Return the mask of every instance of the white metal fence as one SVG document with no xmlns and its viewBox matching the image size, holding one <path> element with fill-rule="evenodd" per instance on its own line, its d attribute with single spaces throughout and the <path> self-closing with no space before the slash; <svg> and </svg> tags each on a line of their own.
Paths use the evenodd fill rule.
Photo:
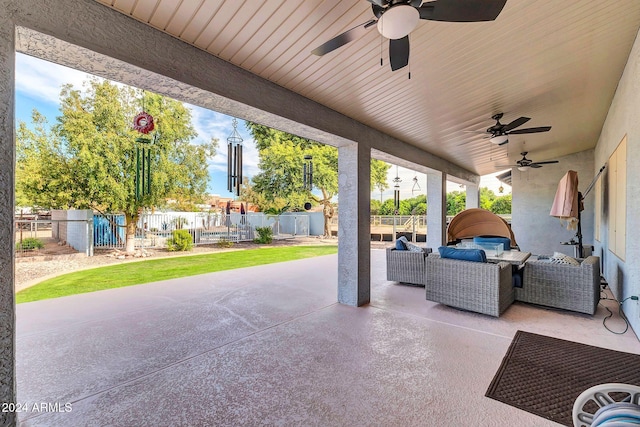
<svg viewBox="0 0 640 427">
<path fill-rule="evenodd" d="M 15 219 L 14 247 L 17 257 L 29 257 L 41 255 L 55 255 L 77 253 L 83 253 L 89 256 L 92 255 L 92 222 L 80 219 L 67 219 L 61 220 L 53 219 Z"/>
<path fill-rule="evenodd" d="M 309 235 L 309 217 L 302 215 L 290 215 L 270 216 L 259 213 L 240 214 L 236 213 L 225 214 L 215 213 L 181 212 L 145 214 L 140 216 L 136 225 L 135 242 L 135 248 L 163 248 L 167 246 L 167 240 L 172 237 L 174 230 L 187 230 L 192 236 L 194 245 L 201 245 L 214 244 L 221 241 L 239 242 L 244 241 L 252 241 L 257 235 L 254 228 L 268 226 L 273 229 L 273 235 L 275 239 L 289 238 Z M 94 230 L 94 245 L 98 248 L 114 248 L 121 249 L 125 247 L 126 239 L 125 219 L 124 215 L 95 215 L 93 224 Z"/>
<path fill-rule="evenodd" d="M 427 232 L 427 215 L 370 215 L 370 222 L 371 240 L 393 240 L 403 235 L 413 241 L 425 241 Z M 330 221 L 332 234 L 337 235 L 339 217 L 336 214 Z M 505 215 L 498 215 L 511 224 L 511 214 Z M 447 216 L 446 219 L 447 225 L 454 216 Z"/>
</svg>

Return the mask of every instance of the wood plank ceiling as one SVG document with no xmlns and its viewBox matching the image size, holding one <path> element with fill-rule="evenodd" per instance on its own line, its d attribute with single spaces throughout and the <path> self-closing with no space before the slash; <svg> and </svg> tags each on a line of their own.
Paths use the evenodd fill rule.
<svg viewBox="0 0 640 427">
<path fill-rule="evenodd" d="M 640 0 L 509 0 L 496 21 L 479 23 L 450 23 L 422 21 L 410 36 L 411 46 L 410 67 L 394 72 L 388 66 L 388 43 L 382 40 L 374 25 L 362 37 L 323 57 L 312 55 L 311 50 L 331 38 L 372 18 L 370 3 L 364 0 L 96 0 L 103 4 L 381 131 L 446 159 L 480 175 L 497 172 L 497 166 L 517 160 L 521 151 L 530 151 L 529 158 L 542 161 L 594 147 L 640 25 Z M 521 116 L 532 117 L 523 127 L 552 126 L 551 132 L 510 136 L 509 143 L 501 147 L 490 144 L 484 135 L 466 131 L 483 131 L 494 123 L 490 116 L 504 111 L 503 124 Z"/>
</svg>

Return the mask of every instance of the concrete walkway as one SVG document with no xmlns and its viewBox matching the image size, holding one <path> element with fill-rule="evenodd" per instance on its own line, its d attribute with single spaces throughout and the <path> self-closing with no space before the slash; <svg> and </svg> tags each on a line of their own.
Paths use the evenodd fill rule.
<svg viewBox="0 0 640 427">
<path fill-rule="evenodd" d="M 19 414 L 23 426 L 185 426 L 236 425 L 366 426 L 370 425 L 513 426 L 543 426 L 556 424 L 483 396 L 517 329 L 640 354 L 640 343 L 631 331 L 620 337 L 602 328 L 603 307 L 594 317 L 515 304 L 498 320 L 425 301 L 424 289 L 385 281 L 384 250 L 372 250 L 372 304 L 358 309 L 337 304 L 337 255 L 328 256 L 203 275 L 19 305 L 17 311 L 17 345 L 18 401 L 33 408 L 33 404 L 51 403 L 45 411 Z M 613 321 L 610 326 L 622 329 L 622 323 Z"/>
</svg>

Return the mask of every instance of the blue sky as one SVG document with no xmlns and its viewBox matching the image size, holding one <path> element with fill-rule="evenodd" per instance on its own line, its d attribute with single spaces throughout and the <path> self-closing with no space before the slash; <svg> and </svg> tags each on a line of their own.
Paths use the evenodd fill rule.
<svg viewBox="0 0 640 427">
<path fill-rule="evenodd" d="M 31 113 L 34 108 L 44 115 L 52 125 L 59 114 L 59 93 L 62 85 L 72 83 L 77 89 L 82 89 L 82 83 L 92 77 L 86 73 L 21 54 L 16 54 L 16 100 L 15 113 L 17 121 L 31 122 Z M 192 110 L 192 122 L 198 134 L 194 143 L 207 142 L 211 137 L 219 139 L 219 152 L 208 164 L 210 179 L 207 192 L 231 198 L 232 193 L 228 192 L 226 186 L 226 139 L 232 134 L 232 117 L 209 110 L 186 104 Z M 258 155 L 255 145 L 242 120 L 238 120 L 238 131 L 243 139 L 243 158 L 244 164 L 243 175 L 250 178 L 258 172 Z M 403 180 L 400 184 L 401 198 L 404 199 L 420 193 L 414 190 L 414 177 L 418 177 L 418 185 L 423 193 L 426 188 L 426 176 L 401 167 L 398 170 L 398 176 Z M 390 187 L 383 194 L 384 199 L 393 197 L 392 179 L 396 176 L 396 166 L 389 169 L 388 180 Z M 500 184 L 495 178 L 483 177 L 480 185 L 487 186 L 496 192 Z M 461 190 L 458 185 L 450 183 L 447 190 Z M 371 198 L 380 199 L 380 193 L 375 190 Z M 511 188 L 505 187 L 509 192 Z"/>
</svg>

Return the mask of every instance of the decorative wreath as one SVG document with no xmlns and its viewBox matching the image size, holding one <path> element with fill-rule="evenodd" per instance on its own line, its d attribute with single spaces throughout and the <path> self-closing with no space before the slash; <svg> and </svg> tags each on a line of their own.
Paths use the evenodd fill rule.
<svg viewBox="0 0 640 427">
<path fill-rule="evenodd" d="M 154 130 L 154 121 L 153 117 L 149 114 L 145 112 L 141 112 L 134 118 L 133 123 L 133 128 L 141 133 L 146 134 Z"/>
</svg>

